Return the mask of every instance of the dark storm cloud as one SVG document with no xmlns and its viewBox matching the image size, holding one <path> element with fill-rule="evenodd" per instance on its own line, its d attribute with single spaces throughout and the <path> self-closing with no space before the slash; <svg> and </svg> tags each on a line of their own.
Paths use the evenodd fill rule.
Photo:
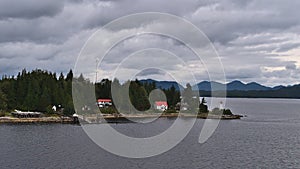
<svg viewBox="0 0 300 169">
<path fill-rule="evenodd" d="M 300 43 L 286 43 L 288 44 L 284 44 L 280 45 L 276 51 L 277 52 L 285 52 L 295 48 L 298 48 L 300 45 Z"/>
<path fill-rule="evenodd" d="M 24 18 L 29 19 L 36 18 L 44 16 L 50 16 L 50 17 L 55 15 L 62 11 L 63 7 L 63 1 L 59 0 L 1 0 L 0 3 L 0 19 L 20 18 Z"/>
<path fill-rule="evenodd" d="M 238 79 L 251 79 L 256 77 L 257 79 L 258 74 L 258 70 L 252 68 L 244 69 L 246 68 L 242 68 L 240 69 L 232 70 L 228 70 L 226 74 L 226 77 L 228 81 L 230 81 Z"/>
<path fill-rule="evenodd" d="M 58 24 L 56 25 L 51 25 L 51 22 L 48 22 L 44 23 L 39 21 L 41 20 L 16 20 L 12 21 L 8 20 L 2 21 L 0 19 L 0 30 L 1 34 L 0 39 L 0 43 L 7 42 L 22 42 L 27 41 L 36 42 L 37 44 L 44 43 L 54 43 L 63 42 L 68 36 L 66 35 L 71 35 L 62 27 L 63 26 Z"/>
<path fill-rule="evenodd" d="M 137 74 L 137 76 L 141 76 L 144 77 L 142 76 L 157 75 L 164 75 L 165 74 L 162 70 L 151 68 L 147 69 L 146 69 Z"/>
<path fill-rule="evenodd" d="M 287 70 L 296 70 L 297 68 L 297 66 L 293 63 L 290 64 L 285 67 Z"/>
<path fill-rule="evenodd" d="M 275 0 L 264 0 L 266 1 L 255 0 L 249 1 L 243 5 L 237 5 L 236 1 L 228 0 L 224 0 L 217 3 L 213 7 L 209 8 L 201 8 L 197 11 L 196 11 L 192 17 L 194 22 L 199 23 L 196 25 L 204 30 L 213 41 L 225 44 L 230 41 L 235 39 L 242 35 L 253 34 L 257 34 L 263 32 L 282 32 L 283 30 L 287 30 L 295 26 L 299 25 L 300 21 L 298 18 L 299 12 L 298 8 L 300 5 L 300 1 L 289 1 L 290 3 L 285 2 L 287 1 Z"/>
</svg>

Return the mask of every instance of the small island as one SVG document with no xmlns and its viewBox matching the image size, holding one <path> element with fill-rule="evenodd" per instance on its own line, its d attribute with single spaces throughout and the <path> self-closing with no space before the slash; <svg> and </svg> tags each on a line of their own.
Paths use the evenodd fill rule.
<svg viewBox="0 0 300 169">
<path fill-rule="evenodd" d="M 75 116 L 83 123 L 125 123 L 139 121 L 137 120 L 164 118 L 189 118 L 210 119 L 229 120 L 240 119 L 243 115 L 237 115 L 233 114 L 231 110 L 223 108 L 223 102 L 220 103 L 220 107 L 212 109 L 210 112 L 207 107 L 205 99 L 203 97 L 199 105 L 199 108 L 193 109 L 189 107 L 187 103 L 183 103 L 177 102 L 175 109 L 170 109 L 166 101 L 158 101 L 154 102 L 154 109 L 147 110 L 143 113 L 131 112 L 121 113 L 114 107 L 111 99 L 98 99 L 97 105 L 99 106 L 101 113 L 96 113 L 88 107 L 83 108 L 81 113 Z"/>
<path fill-rule="evenodd" d="M 212 119 L 238 119 L 243 116 L 233 114 L 230 109 L 216 108 L 209 111 L 204 98 L 200 101 L 198 91 L 193 90 L 191 85 L 187 84 L 185 88 L 181 89 L 177 84 L 173 84 L 169 87 L 165 87 L 157 86 L 155 82 L 151 81 L 135 80 L 129 80 L 121 84 L 118 79 L 111 80 L 104 79 L 97 83 L 93 83 L 84 78 L 82 74 L 78 77 L 73 77 L 72 69 L 65 77 L 62 73 L 57 77 L 56 73 L 38 69 L 28 72 L 24 69 L 17 77 L 13 77 L 4 76 L 0 81 L 0 123 L 76 123 L 81 119 L 89 121 L 112 121 L 121 119 L 146 118 L 160 117 L 161 118 L 174 118 L 176 117 Z M 91 86 L 95 86 L 95 93 L 97 100 L 88 100 L 84 93 L 77 98 L 80 104 L 75 108 L 73 103 L 72 92 L 72 83 L 74 81 L 82 87 Z M 113 101 L 111 91 L 113 86 L 118 94 Z M 129 100 L 125 97 L 123 92 L 125 88 L 129 89 Z M 118 106 L 123 108 L 118 110 Z"/>
</svg>

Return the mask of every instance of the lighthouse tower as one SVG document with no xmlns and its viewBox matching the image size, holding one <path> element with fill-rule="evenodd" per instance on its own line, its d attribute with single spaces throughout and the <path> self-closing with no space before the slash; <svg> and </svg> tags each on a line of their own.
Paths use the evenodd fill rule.
<svg viewBox="0 0 300 169">
<path fill-rule="evenodd" d="M 223 102 L 221 100 L 219 107 L 220 111 L 221 110 L 225 109 L 224 106 Z"/>
</svg>

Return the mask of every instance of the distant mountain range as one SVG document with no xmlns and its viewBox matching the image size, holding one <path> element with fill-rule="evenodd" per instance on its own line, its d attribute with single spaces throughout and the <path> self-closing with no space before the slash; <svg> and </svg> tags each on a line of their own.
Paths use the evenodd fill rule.
<svg viewBox="0 0 300 169">
<path fill-rule="evenodd" d="M 217 90 L 223 90 L 225 86 L 228 92 L 229 91 L 260 91 L 277 90 L 285 87 L 283 86 L 270 87 L 264 86 L 255 82 L 247 83 L 246 84 L 241 82 L 241 81 L 236 80 L 225 84 L 224 84 L 217 82 L 212 81 L 212 82 L 207 81 L 203 81 L 199 83 L 196 85 L 192 86 L 193 90 L 207 91 L 211 91 L 211 86 L 214 86 L 214 89 Z M 151 79 L 147 79 L 145 80 L 139 80 L 143 83 L 146 82 L 151 83 L 155 82 L 155 83 L 158 88 L 167 89 L 171 87 L 172 85 L 177 89 L 175 90 L 183 89 L 184 87 L 176 82 L 172 81 L 158 81 Z"/>
<path fill-rule="evenodd" d="M 141 83 L 151 83 L 155 82 L 156 86 L 159 88 L 164 89 L 168 89 L 172 87 L 172 85 L 174 86 L 176 90 L 180 90 L 184 89 L 184 87 L 176 82 L 174 81 L 158 81 L 151 79 L 147 79 L 143 80 L 140 80 Z"/>
<path fill-rule="evenodd" d="M 262 91 L 273 90 L 277 90 L 284 87 L 284 86 L 269 87 L 265 86 L 262 85 L 255 82 L 247 83 L 246 84 L 236 80 L 225 84 L 224 84 L 216 82 L 211 82 L 205 81 L 201 82 L 194 86 L 193 87 L 194 90 L 211 91 L 211 86 L 214 86 L 215 91 L 216 90 L 220 90 L 224 89 L 225 86 L 227 90 L 228 91 L 235 91 L 233 90 L 242 91 Z"/>
<path fill-rule="evenodd" d="M 222 90 L 225 86 L 227 89 L 227 97 L 253 98 L 296 98 L 300 99 L 300 84 L 291 86 L 282 86 L 270 87 L 259 84 L 255 82 L 247 83 L 246 84 L 236 80 L 225 84 L 214 82 L 203 81 L 193 86 L 192 85 L 192 89 L 196 91 L 198 90 L 200 91 L 200 95 L 204 97 L 211 97 L 211 86 L 214 86 L 214 90 L 217 90 L 215 91 Z M 147 82 L 155 83 L 158 88 L 167 89 L 171 87 L 173 85 L 176 89 L 177 90 L 183 90 L 184 88 L 183 86 L 173 81 L 158 81 L 150 79 L 145 79 L 147 80 L 140 80 L 142 83 Z"/>
</svg>

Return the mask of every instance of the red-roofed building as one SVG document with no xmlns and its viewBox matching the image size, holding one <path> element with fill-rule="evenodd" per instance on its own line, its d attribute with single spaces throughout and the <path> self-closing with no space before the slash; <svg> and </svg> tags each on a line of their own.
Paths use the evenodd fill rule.
<svg viewBox="0 0 300 169">
<path fill-rule="evenodd" d="M 98 99 L 97 101 L 97 105 L 101 108 L 107 106 L 111 106 L 112 104 L 112 100 L 110 99 Z"/>
<path fill-rule="evenodd" d="M 155 107 L 156 109 L 164 111 L 168 109 L 168 105 L 166 101 L 156 101 L 155 103 Z"/>
</svg>

